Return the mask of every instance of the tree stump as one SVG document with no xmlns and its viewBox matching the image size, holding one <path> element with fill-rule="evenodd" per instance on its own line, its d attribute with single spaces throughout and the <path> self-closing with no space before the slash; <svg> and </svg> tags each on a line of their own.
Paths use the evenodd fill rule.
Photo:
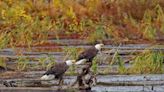
<svg viewBox="0 0 164 92">
<path fill-rule="evenodd" d="M 76 81 L 74 82 L 72 86 L 75 86 L 73 85 L 78 84 L 80 90 L 91 90 L 91 87 L 95 85 L 96 85 L 96 80 L 97 82 L 96 77 L 92 71 L 91 70 L 92 63 L 91 62 L 87 62 L 89 63 L 86 63 L 84 67 L 83 67 L 81 71 L 77 77 Z"/>
</svg>

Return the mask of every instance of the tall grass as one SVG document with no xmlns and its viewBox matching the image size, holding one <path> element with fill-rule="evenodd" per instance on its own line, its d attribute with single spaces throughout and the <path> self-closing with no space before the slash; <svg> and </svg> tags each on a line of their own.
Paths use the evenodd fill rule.
<svg viewBox="0 0 164 92">
<path fill-rule="evenodd" d="M 0 60 L 0 66 L 5 67 L 6 67 L 6 60 L 5 62 L 6 59 L 1 57 Z"/>
<path fill-rule="evenodd" d="M 163 68 L 164 54 L 160 51 L 156 51 L 146 50 L 146 51 L 135 57 L 137 58 L 134 59 L 134 63 L 133 63 L 131 68 L 128 70 L 132 73 L 139 73 L 143 74 L 156 73 L 163 73 Z"/>
<path fill-rule="evenodd" d="M 78 56 L 78 49 L 77 48 L 73 48 L 65 47 L 64 50 L 65 55 L 66 55 L 63 60 L 64 60 L 64 61 L 69 59 L 74 60 L 76 60 Z M 73 75 L 75 74 L 75 65 L 72 65 L 70 68 L 70 74 Z"/>
<path fill-rule="evenodd" d="M 28 58 L 24 58 L 20 56 L 17 61 L 17 67 L 16 65 L 17 69 L 17 70 L 21 71 L 26 70 L 29 66 L 30 62 Z"/>
<path fill-rule="evenodd" d="M 125 62 L 122 58 L 122 56 L 120 56 L 118 50 L 116 50 L 112 58 L 111 62 L 109 62 L 109 68 L 110 70 L 111 66 L 115 64 L 119 66 L 118 67 L 117 70 L 119 74 L 150 74 L 163 73 L 164 71 L 163 63 L 164 61 L 164 53 L 160 50 L 154 50 L 154 47 L 158 47 L 159 46 L 154 46 L 150 48 L 147 48 L 142 52 L 138 54 L 132 58 L 131 59 L 131 63 L 128 64 L 131 66 L 127 67 L 125 66 Z"/>
<path fill-rule="evenodd" d="M 98 69 L 98 61 L 97 57 L 95 57 L 92 62 L 92 67 L 91 68 L 94 74 L 97 74 L 98 72 L 97 73 Z"/>
<path fill-rule="evenodd" d="M 127 72 L 127 68 L 125 67 L 125 63 L 123 62 L 125 62 L 120 55 L 119 56 L 118 50 L 116 50 L 109 65 L 109 67 L 110 69 L 113 64 L 118 64 L 118 73 L 122 74 L 126 74 Z"/>
<path fill-rule="evenodd" d="M 56 59 L 51 55 L 46 55 L 46 57 L 42 57 L 37 59 L 38 63 L 39 63 L 39 67 L 42 67 L 43 69 L 47 69 L 47 70 L 51 67 L 56 64 Z"/>
</svg>

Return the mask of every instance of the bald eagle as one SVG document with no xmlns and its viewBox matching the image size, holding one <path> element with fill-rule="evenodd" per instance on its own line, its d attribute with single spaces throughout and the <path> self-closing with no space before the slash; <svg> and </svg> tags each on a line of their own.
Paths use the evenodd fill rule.
<svg viewBox="0 0 164 92">
<path fill-rule="evenodd" d="M 59 63 L 58 63 L 53 66 L 47 71 L 45 72 L 41 78 L 41 80 L 46 80 L 59 79 L 59 81 L 58 85 L 61 85 L 59 84 L 63 83 L 63 76 L 65 72 L 66 72 L 69 67 L 70 66 L 75 63 L 75 60 L 67 60 L 67 61 Z"/>
<path fill-rule="evenodd" d="M 104 45 L 105 44 L 96 44 L 96 45 L 89 48 L 85 50 L 81 53 L 79 55 L 77 60 L 75 61 L 77 61 L 76 64 L 81 64 L 85 62 L 85 61 L 90 62 L 92 62 L 93 59 L 101 49 Z"/>
</svg>

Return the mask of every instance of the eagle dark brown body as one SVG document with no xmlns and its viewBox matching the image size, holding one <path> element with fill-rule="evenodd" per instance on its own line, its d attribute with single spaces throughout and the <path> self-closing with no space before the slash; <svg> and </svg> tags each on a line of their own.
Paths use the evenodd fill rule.
<svg viewBox="0 0 164 92">
<path fill-rule="evenodd" d="M 82 59 L 87 59 L 87 61 L 92 62 L 93 58 L 97 55 L 98 51 L 95 47 L 91 47 L 85 50 L 81 53 L 79 55 L 77 60 L 75 61 L 78 61 Z"/>
<path fill-rule="evenodd" d="M 64 73 L 68 70 L 69 66 L 73 64 L 74 61 L 75 63 L 75 60 L 67 60 L 66 62 L 58 63 L 53 66 L 47 71 L 45 72 L 41 78 L 41 80 L 46 80 L 59 79 L 59 84 L 61 84 L 63 77 Z"/>
<path fill-rule="evenodd" d="M 63 76 L 63 75 L 67 70 L 69 67 L 65 62 L 61 62 L 63 63 L 58 63 L 53 66 L 45 73 L 44 74 L 44 75 L 48 75 L 52 74 L 56 76 L 54 77 L 57 78 L 57 79 Z"/>
</svg>

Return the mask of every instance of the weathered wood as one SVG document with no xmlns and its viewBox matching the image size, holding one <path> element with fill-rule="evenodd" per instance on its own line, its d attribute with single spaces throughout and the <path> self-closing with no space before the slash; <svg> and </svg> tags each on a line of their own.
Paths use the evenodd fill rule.
<svg viewBox="0 0 164 92">
<path fill-rule="evenodd" d="M 147 75 L 113 75 L 101 76 L 97 76 L 97 78 L 98 82 L 96 86 L 92 87 L 92 89 L 90 90 L 94 91 L 94 90 L 99 92 L 100 91 L 121 91 L 119 92 L 126 91 L 163 91 L 164 89 L 164 74 L 151 74 Z M 26 91 L 35 92 L 49 92 L 59 90 L 57 89 L 61 88 L 61 90 L 75 90 L 75 92 L 77 92 L 77 86 L 73 87 L 74 88 L 70 87 L 70 84 L 74 82 L 76 78 L 75 76 L 64 76 L 64 84 L 62 87 L 56 86 L 56 85 L 58 81 L 54 80 L 50 81 L 40 81 L 39 76 L 34 76 L 30 78 L 28 78 L 24 77 L 16 79 L 5 79 L 4 81 L 10 82 L 11 81 L 15 81 L 15 84 L 19 87 L 13 88 L 7 87 L 7 88 L 2 85 L 1 84 L 0 91 L 5 92 L 10 92 L 12 89 L 12 92 L 17 92 L 21 91 L 26 92 Z M 41 77 L 42 72 L 37 72 L 31 73 L 27 72 L 27 75 L 40 75 Z M 26 76 L 26 73 L 25 74 Z"/>
<path fill-rule="evenodd" d="M 92 91 L 95 92 L 105 92 L 107 91 L 112 92 L 144 92 L 142 91 L 147 92 L 163 92 L 164 88 L 164 86 L 96 86 L 92 88 Z M 77 90 L 77 88 L 72 88 L 65 86 L 61 87 L 63 88 L 55 87 L 52 88 L 48 87 L 13 87 L 15 88 L 11 87 L 0 87 L 0 92 L 76 92 L 80 91 L 81 92 L 80 90 Z M 86 92 L 85 90 L 84 92 Z"/>
<path fill-rule="evenodd" d="M 0 92 L 70 92 L 68 91 L 73 92 L 77 92 L 76 88 L 69 88 L 66 86 L 61 87 L 63 88 L 57 87 L 52 88 L 48 88 L 34 87 L 14 87 L 16 88 L 10 87 L 5 88 L 7 87 L 0 87 Z"/>
<path fill-rule="evenodd" d="M 164 90 L 164 77 L 163 73 L 158 75 L 117 75 L 101 76 L 97 76 L 98 81 L 98 85 L 95 87 L 93 87 L 93 90 L 104 91 L 102 90 L 113 91 L 159 91 Z M 17 89 L 13 88 L 3 88 L 2 92 L 9 91 L 16 92 L 21 91 L 19 92 L 26 91 L 31 91 L 38 92 L 42 91 L 46 92 L 57 90 L 59 87 L 55 85 L 58 81 L 55 80 L 51 81 L 40 81 L 39 79 L 44 72 L 45 71 L 32 71 L 32 66 L 29 70 L 31 71 L 29 72 L 18 73 L 22 76 L 16 77 L 14 76 L 13 78 L 5 79 L 4 80 L 8 82 L 13 81 L 15 82 L 14 85 L 18 86 L 18 88 Z M 54 52 L 47 50 L 48 51 L 39 52 L 35 52 L 35 49 L 41 49 L 48 48 L 52 49 L 61 48 L 65 48 L 65 46 L 55 47 L 57 46 L 49 46 L 45 47 L 39 46 L 41 47 L 32 47 L 32 51 L 34 52 L 27 51 L 26 48 L 18 47 L 20 48 L 15 48 L 15 50 L 10 49 L 6 49 L 0 50 L 0 57 L 7 57 L 11 58 L 11 62 L 8 62 L 7 65 L 12 65 L 17 63 L 12 61 L 15 61 L 20 57 L 30 58 L 30 65 L 36 65 L 39 63 L 34 60 L 40 58 L 44 57 L 48 57 L 46 56 L 49 55 L 53 56 L 58 60 L 62 59 L 64 57 L 64 53 L 62 52 Z M 133 44 L 129 45 L 123 45 L 119 47 L 110 45 L 106 45 L 102 52 L 106 54 L 98 54 L 98 56 L 97 56 L 99 59 L 108 57 L 112 57 L 115 52 L 115 50 L 111 51 L 111 49 L 119 49 L 119 53 L 123 58 L 125 60 L 134 56 L 134 55 L 144 51 L 144 49 L 151 46 L 152 45 L 146 44 Z M 113 65 L 109 71 L 109 66 L 107 66 L 101 65 L 103 66 L 98 66 L 98 72 L 99 74 L 103 74 L 106 69 L 108 75 L 112 70 L 112 73 L 117 73 L 116 68 L 117 70 L 118 65 Z M 69 89 L 69 85 L 75 81 L 75 76 L 65 76 L 64 79 L 64 86 L 62 86 L 62 90 L 66 90 Z M 72 45 L 66 47 L 85 48 L 87 48 L 91 45 L 80 45 L 78 46 Z M 164 47 L 163 45 L 159 47 L 161 48 L 153 48 L 153 50 L 159 50 L 164 51 Z M 20 56 L 16 54 L 18 49 L 19 51 L 20 49 L 24 56 Z M 76 67 L 77 70 L 82 67 L 80 66 L 81 67 Z M 0 84 L 0 87 L 2 87 L 4 87 L 5 86 Z M 129 67 L 129 64 L 126 64 L 126 67 Z M 20 88 L 19 90 L 19 87 L 26 87 L 26 88 Z M 69 71 L 65 74 L 67 75 L 70 71 Z M 28 87 L 34 87 L 32 88 L 27 88 Z M 106 63 L 102 63 L 100 64 L 104 64 Z M 75 71 L 76 73 L 79 71 Z M 77 88 L 73 88 L 73 90 L 75 89 Z M 44 88 L 42 88 L 40 87 L 44 87 Z M 47 88 L 45 88 L 45 87 L 49 87 Z M 77 91 L 78 90 L 74 91 L 77 92 Z M 1 88 L 0 91 L 1 92 Z"/>
<path fill-rule="evenodd" d="M 98 91 L 96 90 L 103 92 L 109 92 L 107 91 L 112 92 L 143 92 L 144 91 L 144 87 L 142 86 L 95 86 L 97 87 L 93 87 L 92 90 Z"/>
<path fill-rule="evenodd" d="M 115 82 L 99 82 L 96 84 L 100 85 L 113 86 L 149 86 L 160 85 L 164 85 L 164 81 L 117 81 L 119 82 L 113 81 Z"/>
<path fill-rule="evenodd" d="M 164 85 L 164 74 L 159 74 L 155 75 L 113 75 L 101 76 L 97 76 L 97 81 L 99 85 L 106 85 L 110 86 L 108 85 L 123 86 L 127 85 L 130 86 L 145 86 L 160 85 Z M 34 76 L 30 78 L 25 76 L 23 78 L 15 79 L 4 79 L 7 81 L 14 81 L 18 83 L 19 84 L 23 83 L 27 85 L 33 85 L 38 83 L 42 81 L 40 79 L 39 79 L 41 75 L 41 71 L 39 75 L 40 76 Z M 76 78 L 75 76 L 64 76 L 64 84 L 67 85 L 68 85 L 74 82 Z M 50 85 L 57 84 L 58 81 L 57 80 L 54 80 L 50 81 L 43 81 L 42 80 L 43 84 L 49 85 L 48 84 Z"/>
<path fill-rule="evenodd" d="M 157 45 L 156 47 L 150 48 L 150 47 L 154 45 L 148 44 L 128 44 L 126 45 L 117 46 L 111 45 L 104 45 L 106 46 L 102 49 L 109 50 L 110 49 L 114 49 L 129 50 L 142 50 L 146 48 L 152 49 L 155 50 L 164 50 L 164 46 L 162 45 Z M 75 45 L 77 46 L 71 45 L 66 45 L 64 46 L 46 46 L 42 47 L 44 46 L 31 47 L 32 50 L 37 49 L 41 49 L 50 48 L 54 49 L 57 48 L 55 49 L 60 48 L 62 49 L 66 47 L 71 48 L 69 47 L 78 48 L 87 48 L 91 46 L 92 45 Z M 24 51 L 22 52 L 27 51 L 28 51 L 28 48 L 20 47 L 16 47 L 15 49 L 14 47 L 14 51 L 12 48 L 1 49 L 0 52 L 1 54 L 1 52 L 7 54 L 5 53 L 12 54 L 16 54 L 13 52 L 18 51 Z"/>
<path fill-rule="evenodd" d="M 57 59 L 55 60 L 61 60 L 61 58 L 65 56 L 64 53 L 65 52 L 56 52 L 46 51 L 40 52 L 36 52 L 33 50 L 35 52 L 30 52 L 24 49 L 28 49 L 26 48 L 22 48 L 18 47 L 14 49 L 14 50 L 10 48 L 6 49 L 4 49 L 0 50 L 0 57 L 4 57 L 12 59 L 18 59 L 19 57 L 26 58 L 35 59 L 42 58 L 46 58 L 48 55 L 55 56 L 53 57 Z M 115 52 L 116 49 L 120 49 L 118 50 L 118 54 L 119 54 L 124 58 L 128 58 L 133 56 L 131 55 L 135 55 L 139 53 L 145 51 L 142 49 L 144 49 L 151 46 L 150 44 L 127 44 L 129 45 L 115 46 L 109 45 L 105 45 L 105 47 L 103 49 L 103 54 L 104 52 L 103 56 L 106 58 L 107 57 L 112 57 Z M 157 46 L 159 47 L 149 48 L 150 49 L 155 50 L 159 50 L 164 51 L 164 46 L 162 45 Z M 89 45 L 84 45 L 86 46 L 80 45 L 82 46 L 78 45 L 80 46 L 68 46 L 66 47 L 82 48 L 87 48 L 91 46 Z M 47 47 L 50 48 L 65 48 L 65 46 L 61 46 L 55 47 L 49 46 L 51 47 Z M 20 51 L 21 48 L 22 55 L 18 55 L 16 54 L 17 52 L 15 51 Z M 43 49 L 47 48 L 46 46 L 44 47 L 31 47 L 31 49 L 36 48 L 43 48 Z M 100 54 L 98 54 L 98 57 L 102 57 L 102 55 Z M 111 49 L 113 50 L 108 50 Z"/>
<path fill-rule="evenodd" d="M 72 85 L 73 86 L 75 86 L 77 84 L 79 87 L 79 89 L 86 89 L 84 90 L 89 89 L 91 89 L 92 86 L 96 84 L 97 80 L 96 82 L 96 77 L 92 71 L 91 70 L 92 62 L 87 62 L 84 66 L 83 68 L 82 66 L 81 72 L 79 72 L 75 81 Z"/>
<path fill-rule="evenodd" d="M 63 45 L 85 45 L 90 44 L 86 41 L 81 39 L 71 39 L 67 40 L 69 39 L 64 39 L 56 40 L 52 39 L 54 40 L 48 40 L 47 42 L 51 43 L 55 43 Z"/>
<path fill-rule="evenodd" d="M 115 75 L 119 73 L 118 70 L 119 65 L 116 64 L 111 66 L 103 64 L 98 66 L 97 67 L 97 74 L 100 75 L 104 75 L 105 78 L 105 75 L 111 74 L 115 74 Z M 44 67 L 44 69 L 39 66 L 37 61 L 35 64 L 35 62 L 33 63 L 31 63 L 31 65 L 35 65 L 35 67 L 29 67 L 28 70 L 29 71 L 31 72 L 20 72 L 24 74 L 24 76 L 29 77 L 35 76 L 39 76 L 39 75 L 44 73 L 46 69 Z M 77 71 L 83 67 L 83 65 L 79 66 L 75 66 L 75 69 L 74 74 L 76 74 L 80 71 Z M 72 71 L 70 67 L 66 73 L 66 75 L 70 75 Z M 129 63 L 125 64 L 126 69 L 127 68 L 131 67 L 131 64 L 127 64 Z M 9 69 L 11 65 L 11 68 L 13 64 L 14 66 L 14 63 L 8 64 L 7 62 Z M 15 69 L 16 71 L 16 67 L 11 69 L 14 70 Z"/>
<path fill-rule="evenodd" d="M 112 75 L 100 76 L 96 77 L 99 79 L 98 82 L 100 81 L 101 82 L 105 82 L 110 83 L 108 82 L 113 82 L 122 81 L 120 82 L 124 81 L 122 82 L 126 81 L 124 82 L 129 81 L 129 82 L 132 81 L 160 81 L 164 80 L 164 74 L 149 74 L 145 75 Z M 107 80 L 104 80 L 105 79 Z"/>
<path fill-rule="evenodd" d="M 164 88 L 164 86 L 96 86 L 91 89 L 97 91 L 106 92 L 106 91 L 109 92 L 163 92 Z"/>
</svg>

